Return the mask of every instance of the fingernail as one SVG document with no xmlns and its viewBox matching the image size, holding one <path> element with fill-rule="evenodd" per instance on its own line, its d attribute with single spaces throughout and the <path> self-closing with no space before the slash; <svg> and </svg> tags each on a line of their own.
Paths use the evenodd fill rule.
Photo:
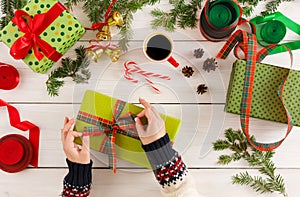
<svg viewBox="0 0 300 197">
<path fill-rule="evenodd" d="M 134 118 L 135 122 L 139 121 L 138 120 L 138 117 Z"/>
</svg>

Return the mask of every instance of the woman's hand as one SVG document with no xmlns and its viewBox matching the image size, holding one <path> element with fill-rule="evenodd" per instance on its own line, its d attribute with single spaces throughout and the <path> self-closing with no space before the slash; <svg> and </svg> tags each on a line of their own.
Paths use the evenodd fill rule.
<svg viewBox="0 0 300 197">
<path fill-rule="evenodd" d="M 166 133 L 165 124 L 163 120 L 155 109 L 145 100 L 141 98 L 139 98 L 139 102 L 144 106 L 144 110 L 138 114 L 136 118 L 135 117 L 137 131 L 141 140 L 144 145 L 149 144 L 159 139 L 165 135 Z M 147 118 L 148 124 L 146 130 L 144 127 L 140 119 L 141 118 L 145 116 Z"/>
<path fill-rule="evenodd" d="M 74 125 L 75 120 L 73 119 L 69 120 L 69 118 L 65 117 L 64 123 L 64 127 L 61 131 L 61 138 L 63 146 L 64 151 L 68 159 L 72 162 L 82 164 L 89 164 L 90 162 L 90 156 L 89 141 L 89 137 L 83 137 L 82 141 L 82 145 L 81 148 L 76 144 L 74 143 L 74 139 L 82 136 L 82 133 L 79 133 L 71 130 L 73 123 Z"/>
</svg>

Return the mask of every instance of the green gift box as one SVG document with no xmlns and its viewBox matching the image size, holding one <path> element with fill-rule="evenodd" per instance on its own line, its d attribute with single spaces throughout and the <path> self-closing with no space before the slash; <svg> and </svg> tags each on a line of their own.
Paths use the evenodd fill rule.
<svg viewBox="0 0 300 197">
<path fill-rule="evenodd" d="M 85 32 L 84 28 L 74 16 L 68 12 L 62 4 L 56 0 L 32 0 L 21 10 L 17 10 L 14 17 L 4 29 L 0 33 L 0 38 L 7 46 L 11 48 L 10 51 L 11 55 L 16 59 L 21 59 L 34 71 L 40 73 L 44 73 L 55 64 L 58 59 L 82 37 Z"/>
<path fill-rule="evenodd" d="M 278 122 L 287 123 L 287 116 L 283 105 L 278 95 L 279 87 L 288 74 L 288 78 L 284 87 L 283 98 L 286 106 L 293 120 L 293 125 L 300 126 L 300 99 L 299 101 L 300 93 L 300 71 L 294 70 L 261 63 L 256 63 L 256 65 L 252 95 L 251 109 L 250 116 L 252 117 L 264 119 Z M 225 111 L 237 114 L 240 114 L 240 108 L 244 83 L 246 61 L 242 60 L 238 60 L 234 62 L 230 78 L 225 107 Z"/>
<path fill-rule="evenodd" d="M 87 90 L 84 96 L 76 121 L 74 129 L 79 132 L 89 133 L 90 139 L 90 148 L 107 154 L 111 157 L 110 150 L 111 146 L 115 146 L 116 157 L 144 167 L 151 168 L 146 155 L 142 147 L 141 141 L 139 139 L 135 127 L 134 119 L 135 115 L 141 112 L 143 108 L 125 102 L 90 90 Z M 171 142 L 174 142 L 175 138 L 180 126 L 181 122 L 180 120 L 166 115 L 161 115 L 165 122 L 166 130 L 169 136 Z M 109 147 L 108 149 L 102 149 L 103 145 L 107 142 L 108 137 L 110 137 L 114 127 L 117 126 L 114 145 L 105 145 Z M 130 122 L 124 127 L 120 126 L 123 124 L 124 120 L 128 120 Z M 103 133 L 99 132 L 99 128 L 109 131 Z M 75 142 L 81 145 L 81 139 L 77 138 Z M 119 115 L 116 115 L 116 110 L 120 111 Z M 145 124 L 145 119 L 141 121 Z M 105 123 L 106 128 L 102 127 Z M 93 130 L 94 127 L 97 131 Z"/>
</svg>

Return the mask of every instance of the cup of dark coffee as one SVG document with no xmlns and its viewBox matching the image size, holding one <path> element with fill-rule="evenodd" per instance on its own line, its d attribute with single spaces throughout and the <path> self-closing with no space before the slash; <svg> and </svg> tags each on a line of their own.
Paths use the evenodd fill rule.
<svg viewBox="0 0 300 197">
<path fill-rule="evenodd" d="M 149 35 L 148 35 L 144 41 L 143 47 L 143 51 L 146 57 L 150 60 L 156 62 L 162 62 L 167 61 L 171 63 L 174 67 L 178 67 L 180 65 L 179 64 L 172 56 L 173 44 L 171 40 L 168 36 L 164 34 L 159 32 L 156 32 Z"/>
</svg>

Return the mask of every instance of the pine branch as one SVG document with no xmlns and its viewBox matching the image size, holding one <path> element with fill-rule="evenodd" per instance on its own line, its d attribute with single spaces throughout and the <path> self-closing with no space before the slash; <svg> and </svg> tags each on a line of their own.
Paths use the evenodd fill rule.
<svg viewBox="0 0 300 197">
<path fill-rule="evenodd" d="M 172 8 L 169 12 L 165 12 L 162 10 L 157 8 L 151 11 L 151 15 L 155 18 L 151 21 L 152 28 L 156 29 L 160 27 L 164 27 L 167 31 L 174 31 L 177 25 L 180 29 L 193 28 L 197 27 L 198 18 L 197 17 L 197 11 L 201 9 L 201 2 L 204 0 L 193 0 L 188 3 L 187 3 L 183 0 L 170 0 L 170 5 L 171 3 Z"/>
<path fill-rule="evenodd" d="M 128 9 L 126 13 L 125 11 L 124 21 L 125 21 L 124 25 L 120 28 L 120 32 L 121 38 L 118 44 L 122 50 L 127 51 L 128 47 L 129 47 L 128 44 L 129 40 L 133 37 L 133 34 L 131 26 L 133 19 L 133 15 L 131 11 L 129 10 Z"/>
<path fill-rule="evenodd" d="M 88 69 L 90 62 L 87 56 L 87 53 L 83 46 L 79 46 L 79 47 L 75 49 L 76 57 L 75 61 L 68 57 L 61 60 L 61 67 L 59 67 L 52 71 L 48 77 L 48 79 L 46 83 L 48 94 L 51 96 L 58 96 L 59 94 L 59 88 L 63 86 L 64 85 L 64 81 L 58 79 L 62 79 L 67 77 L 71 77 L 75 83 L 87 83 L 91 76 L 91 74 L 89 70 Z"/>
<path fill-rule="evenodd" d="M 124 50 L 127 50 L 128 46 L 128 42 L 132 37 L 132 29 L 131 25 L 133 20 L 133 13 L 147 5 L 153 5 L 160 0 L 130 0 L 132 1 L 124 0 L 118 0 L 112 8 L 112 12 L 118 11 L 122 14 L 124 21 L 124 25 L 120 29 L 120 34 L 121 38 L 119 42 L 120 47 Z M 113 0 L 66 0 L 65 4 L 69 9 L 81 2 L 84 4 L 83 9 L 84 13 L 86 13 L 91 23 L 101 22 L 105 22 L 105 13 L 110 4 Z"/>
<path fill-rule="evenodd" d="M 52 75 L 50 74 L 49 78 L 46 83 L 47 91 L 50 96 L 58 96 L 59 94 L 58 95 L 59 88 L 63 86 L 64 85 L 64 81 L 57 80 L 56 78 L 50 77 Z"/>
<path fill-rule="evenodd" d="M 10 21 L 13 18 L 14 14 L 14 10 L 23 8 L 26 5 L 27 1 L 28 0 L 2 0 L 1 3 L 1 12 L 4 16 L 1 17 L 0 22 L 0 30 L 4 28 Z"/>
<path fill-rule="evenodd" d="M 285 2 L 289 2 L 294 0 L 271 0 L 271 1 L 267 3 L 265 7 L 266 7 L 266 10 L 260 13 L 264 16 L 275 12 L 281 3 L 285 1 Z"/>
<path fill-rule="evenodd" d="M 14 0 L 12 1 L 14 9 L 21 9 L 26 5 L 28 1 L 26 0 Z"/>
<path fill-rule="evenodd" d="M 151 11 L 152 16 L 154 16 L 154 18 L 151 22 L 151 24 L 152 28 L 157 29 L 159 27 L 164 27 L 169 31 L 173 31 L 175 30 L 175 26 L 176 18 L 174 21 L 174 17 L 168 13 L 166 13 L 162 10 L 158 8 L 155 8 L 155 9 Z"/>
<path fill-rule="evenodd" d="M 214 144 L 214 150 L 218 151 L 227 149 L 228 147 L 229 149 L 230 143 L 226 140 L 219 140 L 221 139 L 217 140 L 218 141 L 214 142 L 213 146 Z"/>
<path fill-rule="evenodd" d="M 275 12 L 279 6 L 282 2 L 287 2 L 292 1 L 294 0 L 263 0 L 268 2 L 266 3 L 265 7 L 265 10 L 261 12 L 261 15 L 264 16 Z M 258 0 L 238 0 L 239 3 L 241 3 L 243 10 L 243 15 L 247 17 L 249 17 L 252 13 L 253 12 L 255 7 L 257 6 L 260 1 Z"/>
<path fill-rule="evenodd" d="M 232 177 L 232 183 L 235 184 L 245 185 L 253 188 L 256 192 L 265 193 L 270 193 L 277 192 L 283 195 L 283 196 L 287 196 L 283 176 L 275 174 L 276 167 L 272 160 L 271 160 L 275 153 L 274 151 L 265 152 L 254 149 L 251 145 L 247 140 L 243 132 L 239 130 L 227 129 L 224 133 L 226 139 L 222 140 L 220 139 L 213 143 L 213 147 L 215 151 L 228 150 L 232 151 L 232 154 L 228 155 L 223 155 L 219 156 L 218 160 L 218 164 L 224 165 L 228 164 L 233 161 L 237 161 L 243 159 L 248 162 L 249 166 L 257 167 L 262 176 L 251 176 L 247 171 L 239 173 Z M 255 141 L 254 137 L 250 138 Z"/>
<path fill-rule="evenodd" d="M 2 0 L 1 3 L 1 10 L 2 14 L 3 14 L 5 15 L 1 17 L 0 26 L 1 29 L 3 29 L 9 22 L 12 18 L 14 13 L 14 2 L 10 0 Z"/>
<path fill-rule="evenodd" d="M 219 157 L 218 164 L 225 165 L 229 164 L 232 160 L 232 157 L 228 155 L 222 155 Z"/>
</svg>

